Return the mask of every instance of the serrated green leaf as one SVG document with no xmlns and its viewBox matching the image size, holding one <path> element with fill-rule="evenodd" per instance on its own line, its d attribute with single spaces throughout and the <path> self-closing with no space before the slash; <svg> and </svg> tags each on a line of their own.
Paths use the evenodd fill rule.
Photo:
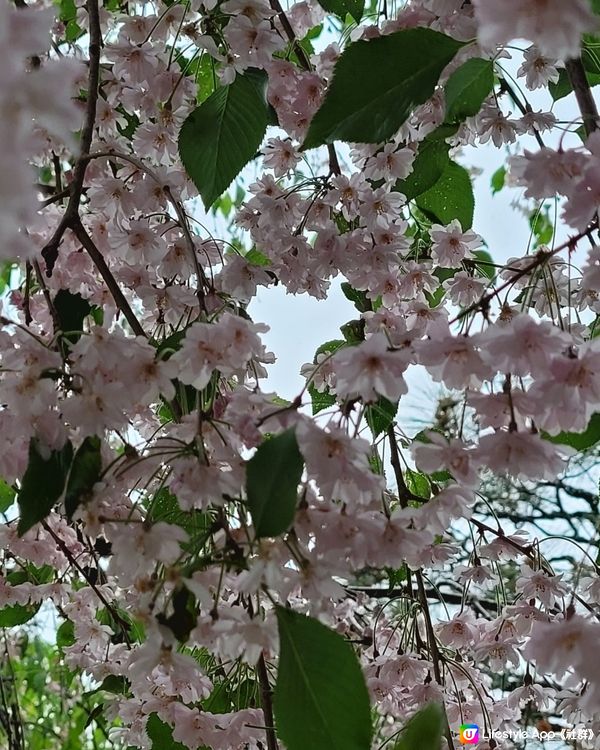
<svg viewBox="0 0 600 750">
<path fill-rule="evenodd" d="M 382 37 L 354 42 L 342 54 L 335 67 L 333 78 L 322 105 L 313 118 L 302 148 L 307 149 L 338 140 L 362 143 L 381 143 L 393 136 L 417 106 L 424 103 L 433 93 L 443 70 L 463 45 L 455 40 L 431 29 L 419 28 L 402 30 Z"/>
<path fill-rule="evenodd" d="M 468 117 L 476 115 L 479 111 L 483 103 L 493 89 L 494 80 L 493 65 L 492 61 L 479 58 L 473 58 L 467 61 L 451 74 L 445 86 L 446 122 L 461 122 Z"/>
<path fill-rule="evenodd" d="M 427 191 L 418 196 L 415 200 L 419 209 L 435 221 L 445 225 L 449 224 L 453 219 L 458 219 L 464 232 L 472 227 L 475 203 L 471 179 L 467 170 L 453 161 L 449 161 L 448 165 L 437 183 Z"/>
<path fill-rule="evenodd" d="M 440 750 L 442 736 L 444 729 L 444 715 L 442 707 L 436 703 L 430 703 L 410 719 L 394 745 L 392 750 Z"/>
<path fill-rule="evenodd" d="M 423 499 L 429 499 L 431 495 L 431 489 L 429 481 L 426 475 L 420 472 L 414 471 L 407 467 L 404 476 L 406 484 L 411 493 Z"/>
<path fill-rule="evenodd" d="M 420 145 L 413 166 L 413 170 L 409 176 L 403 180 L 399 180 L 395 183 L 394 190 L 405 195 L 408 200 L 412 200 L 434 186 L 442 176 L 450 161 L 448 153 L 450 147 L 444 139 L 434 138 L 436 139 L 426 138 Z"/>
<path fill-rule="evenodd" d="M 546 206 L 543 210 L 538 210 L 531 213 L 529 220 L 530 227 L 535 239 L 534 247 L 541 245 L 546 245 L 551 242 L 554 232 L 554 225 L 549 216 L 548 209 Z"/>
<path fill-rule="evenodd" d="M 75 643 L 74 626 L 73 621 L 66 619 L 68 620 L 63 621 L 56 631 L 56 646 L 62 649 L 70 646 Z"/>
<path fill-rule="evenodd" d="M 600 413 L 594 413 L 591 418 L 586 429 L 582 432 L 562 432 L 556 435 L 552 436 L 544 432 L 542 434 L 545 440 L 557 444 L 562 444 L 570 446 L 578 451 L 585 451 L 600 442 Z"/>
<path fill-rule="evenodd" d="M 340 326 L 340 330 L 345 338 L 345 341 L 350 345 L 355 345 L 361 343 L 365 338 L 365 322 L 363 318 L 352 320 Z"/>
<path fill-rule="evenodd" d="M 246 253 L 245 257 L 246 261 L 254 265 L 263 267 L 271 265 L 271 261 L 265 254 L 260 251 L 254 246 L 251 250 Z"/>
<path fill-rule="evenodd" d="M 344 22 L 348 14 L 357 22 L 355 23 L 360 23 L 364 10 L 364 0 L 317 0 L 323 9 L 338 16 Z"/>
<path fill-rule="evenodd" d="M 22 625 L 31 620 L 37 613 L 42 603 L 35 603 L 37 604 L 23 605 L 17 604 L 4 607 L 0 609 L 0 628 L 12 627 Z"/>
<path fill-rule="evenodd" d="M 95 483 L 99 480 L 102 466 L 101 449 L 101 440 L 96 436 L 87 436 L 75 454 L 69 474 L 65 496 L 65 508 L 67 517 L 71 519 L 78 506 L 86 501 L 90 494 Z"/>
<path fill-rule="evenodd" d="M 216 91 L 187 116 L 179 135 L 179 153 L 188 174 L 198 189 L 207 210 L 223 192 L 224 192 L 247 163 L 255 156 L 265 134 L 269 116 L 265 92 L 266 73 L 252 69 L 241 75 L 237 75 L 233 83 Z"/>
<path fill-rule="evenodd" d="M 370 750 L 372 731 L 369 696 L 359 662 L 350 646 L 341 636 L 314 619 L 278 606 L 276 610 L 279 630 L 280 650 L 278 673 L 274 697 L 274 705 L 277 733 L 289 750 Z"/>
<path fill-rule="evenodd" d="M 57 313 L 61 332 L 66 332 L 68 340 L 74 343 L 80 338 L 80 333 L 83 329 L 83 322 L 86 316 L 90 314 L 91 310 L 91 305 L 78 293 L 73 293 L 64 289 L 60 289 L 54 298 L 53 303 Z"/>
<path fill-rule="evenodd" d="M 479 263 L 473 263 L 476 273 L 480 276 L 493 280 L 496 274 L 496 269 L 493 263 L 493 259 L 489 252 L 482 250 L 473 251 L 473 257 L 480 261 Z"/>
<path fill-rule="evenodd" d="M 171 727 L 160 719 L 156 713 L 151 713 L 148 719 L 146 727 L 146 732 L 151 742 L 151 750 L 188 750 L 187 746 L 173 740 L 173 733 Z"/>
<path fill-rule="evenodd" d="M 559 79 L 557 83 L 550 82 L 548 86 L 552 98 L 555 102 L 571 94 L 573 90 L 571 84 L 567 71 L 563 67 L 559 71 Z M 588 83 L 592 88 L 600 83 L 600 73 L 586 71 L 586 75 Z"/>
<path fill-rule="evenodd" d="M 15 501 L 16 497 L 16 491 L 2 479 L 0 479 L 0 513 L 4 513 Z"/>
<path fill-rule="evenodd" d="M 263 442 L 246 465 L 246 489 L 249 507 L 257 537 L 276 536 L 283 533 L 289 529 L 295 516 L 298 494 L 298 486 L 301 479 L 304 463 L 303 458 L 299 450 L 293 427 Z"/>
<path fill-rule="evenodd" d="M 329 389 L 322 391 L 318 391 L 311 383 L 308 388 L 309 394 L 311 398 L 312 414 L 314 415 L 336 404 L 336 398 L 330 393 Z"/>
<path fill-rule="evenodd" d="M 315 363 L 317 362 L 317 358 L 319 354 L 332 354 L 341 348 L 347 346 L 347 342 L 344 340 L 332 340 L 322 343 L 317 349 L 313 361 Z"/>
<path fill-rule="evenodd" d="M 584 69 L 589 73 L 596 74 L 600 74 L 600 37 L 590 34 L 584 34 L 582 39 L 581 58 Z"/>
<path fill-rule="evenodd" d="M 359 312 L 365 312 L 371 309 L 371 302 L 367 297 L 366 292 L 354 289 L 351 284 L 347 282 L 343 282 L 341 285 L 341 289 L 345 297 L 354 304 L 354 305 Z"/>
<path fill-rule="evenodd" d="M 398 402 L 390 402 L 386 397 L 381 396 L 376 403 L 368 405 L 365 410 L 366 419 L 375 439 L 392 424 L 398 409 Z"/>
<path fill-rule="evenodd" d="M 40 452 L 36 439 L 31 439 L 29 447 L 29 459 L 28 466 L 22 480 L 21 487 L 18 496 L 20 515 L 17 529 L 19 537 L 48 515 L 61 496 L 64 488 L 67 475 L 73 456 L 73 449 L 71 443 L 67 442 L 61 451 L 52 451 L 48 458 L 44 458 Z"/>
<path fill-rule="evenodd" d="M 494 195 L 503 189 L 505 184 L 506 172 L 506 168 L 502 166 L 495 171 L 491 178 L 490 183 L 492 190 L 492 194 Z"/>
</svg>

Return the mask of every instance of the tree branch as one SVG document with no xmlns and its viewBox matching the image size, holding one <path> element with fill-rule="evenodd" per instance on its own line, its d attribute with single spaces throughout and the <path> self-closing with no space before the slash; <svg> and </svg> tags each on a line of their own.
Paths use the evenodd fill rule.
<svg viewBox="0 0 600 750">
<path fill-rule="evenodd" d="M 80 155 L 75 164 L 73 180 L 70 185 L 70 197 L 64 214 L 54 234 L 41 251 L 46 264 L 46 276 L 51 277 L 58 255 L 58 249 L 62 241 L 65 231 L 73 226 L 79 219 L 79 209 L 88 161 L 86 156 L 90 151 L 95 123 L 100 75 L 100 57 L 102 40 L 99 13 L 98 0 L 87 0 L 86 5 L 89 23 L 89 69 L 86 114 L 81 136 Z"/>
<path fill-rule="evenodd" d="M 87 161 L 98 158 L 113 158 L 128 162 L 147 175 L 161 188 L 175 212 L 186 242 L 186 246 L 198 280 L 197 294 L 201 309 L 206 313 L 206 307 L 204 291 L 204 287 L 208 288 L 208 281 L 204 272 L 198 261 L 194 240 L 188 225 L 188 221 L 181 201 L 175 198 L 169 185 L 165 185 L 155 172 L 135 156 L 112 150 L 107 151 L 100 151 L 88 154 L 83 157 Z"/>
<path fill-rule="evenodd" d="M 84 227 L 78 215 L 71 228 L 74 234 L 90 256 L 112 295 L 117 306 L 122 312 L 135 334 L 139 336 L 146 337 L 146 333 L 134 313 L 107 264 L 102 254 Z"/>
<path fill-rule="evenodd" d="M 257 674 L 260 686 L 261 694 L 261 702 L 263 713 L 265 718 L 267 745 L 268 750 L 279 750 L 275 729 L 272 696 L 272 690 L 270 686 L 267 668 L 263 653 L 261 653 L 257 663 Z"/>
<path fill-rule="evenodd" d="M 578 58 L 570 59 L 565 62 L 565 67 L 579 107 L 582 116 L 584 129 L 588 136 L 598 129 L 599 121 L 599 113 L 588 82 L 586 72 L 580 57 Z"/>
</svg>

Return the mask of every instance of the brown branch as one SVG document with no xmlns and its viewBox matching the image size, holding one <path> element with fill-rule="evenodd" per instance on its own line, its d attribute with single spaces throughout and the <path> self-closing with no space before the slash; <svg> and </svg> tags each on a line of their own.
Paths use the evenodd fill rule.
<svg viewBox="0 0 600 750">
<path fill-rule="evenodd" d="M 393 425 L 390 425 L 387 429 L 387 434 L 390 451 L 390 462 L 392 466 L 397 485 L 400 504 L 402 508 L 406 508 L 409 501 L 416 501 L 422 503 L 424 500 L 410 491 L 405 482 L 401 465 L 399 452 Z"/>
<path fill-rule="evenodd" d="M 549 564 L 536 553 L 531 545 L 523 545 L 506 536 L 504 532 L 501 528 L 495 529 L 471 517 L 469 521 L 479 529 L 480 533 L 485 531 L 493 534 L 497 537 L 502 539 L 508 544 L 535 563 L 539 560 L 543 571 L 550 575 L 555 575 Z M 574 591 L 572 593 L 572 599 L 577 601 L 581 605 L 598 620 L 600 620 L 600 613 L 596 612 L 593 607 L 586 602 Z"/>
<path fill-rule="evenodd" d="M 78 240 L 88 253 L 103 279 L 112 295 L 117 307 L 121 310 L 133 331 L 136 335 L 146 337 L 146 333 L 135 315 L 106 262 L 102 254 L 84 227 L 78 215 L 77 216 L 71 228 Z"/>
<path fill-rule="evenodd" d="M 441 658 L 436 639 L 421 570 L 415 571 L 418 597 L 425 620 L 430 655 L 432 660 L 435 679 L 442 688 L 443 686 L 440 664 Z M 401 507 L 406 508 L 409 500 L 414 497 L 406 485 L 401 468 L 399 451 L 393 425 L 387 429 L 387 435 L 390 448 L 390 458 L 398 487 L 399 499 Z M 449 750 L 454 750 L 454 744 L 444 704 L 442 703 L 443 712 L 444 730 Z M 410 594 L 412 597 L 412 580 L 407 566 L 407 582 Z"/>
<path fill-rule="evenodd" d="M 529 274 L 566 248 L 573 249 L 578 241 L 588 234 L 592 227 L 597 227 L 597 220 L 593 224 L 584 231 L 577 234 L 553 249 L 544 251 L 540 250 L 537 252 L 532 263 L 513 273 L 512 277 L 489 293 L 484 295 L 477 301 L 460 312 L 455 318 L 450 321 L 450 326 L 472 312 L 479 310 L 487 314 L 489 303 L 503 291 L 512 286 L 515 282 Z"/>
<path fill-rule="evenodd" d="M 517 96 L 516 92 L 509 82 L 504 77 L 500 77 L 500 90 L 504 91 L 508 94 L 523 116 L 531 113 L 532 111 L 531 107 L 528 102 L 524 105 Z M 540 148 L 544 148 L 545 145 L 538 129 L 534 127 L 533 132 L 535 138 Z"/>
<path fill-rule="evenodd" d="M 56 534 L 46 521 L 42 521 L 42 526 L 53 539 L 67 558 L 70 564 L 77 569 L 83 577 L 110 614 L 115 622 L 121 628 L 125 642 L 130 648 L 131 642 L 128 633 L 129 625 L 119 614 L 108 600 L 96 585 L 90 578 L 83 567 L 79 563 L 62 538 Z"/>
<path fill-rule="evenodd" d="M 140 171 L 146 174 L 161 188 L 175 212 L 186 242 L 187 247 L 198 281 L 197 294 L 201 309 L 206 313 L 206 307 L 204 291 L 204 287 L 208 288 L 209 284 L 205 274 L 199 263 L 193 237 L 188 224 L 188 220 L 181 201 L 174 196 L 170 186 L 165 184 L 156 173 L 139 159 L 132 155 L 112 150 L 108 150 L 86 154 L 83 158 L 87 161 L 98 158 L 114 158 L 130 163 Z"/>
<path fill-rule="evenodd" d="M 44 208 L 69 196 L 71 191 L 70 187 L 64 189 L 59 192 L 52 195 L 45 199 L 39 201 L 39 207 L 40 209 Z"/>
<path fill-rule="evenodd" d="M 257 663 L 257 674 L 260 686 L 261 694 L 261 703 L 265 721 L 265 727 L 268 750 L 279 750 L 275 728 L 272 695 L 267 668 L 263 653 L 261 653 Z"/>
<path fill-rule="evenodd" d="M 428 643 L 433 666 L 434 674 L 437 683 L 442 687 L 443 684 L 440 665 L 442 661 L 435 634 L 432 621 L 422 575 L 420 568 L 415 573 L 417 584 L 419 600 L 421 605 L 421 609 L 424 617 Z M 444 705 L 443 704 L 444 717 L 443 715 L 444 727 L 444 733 L 446 737 L 449 749 L 454 750 L 454 743 L 452 735 Z"/>
<path fill-rule="evenodd" d="M 599 113 L 588 82 L 586 72 L 580 57 L 578 58 L 570 59 L 565 62 L 565 66 L 569 80 L 573 89 L 582 116 L 584 129 L 588 136 L 593 132 L 597 130 L 599 125 Z"/>
<path fill-rule="evenodd" d="M 85 157 L 90 151 L 95 123 L 100 75 L 100 57 L 102 40 L 99 13 L 98 0 L 87 0 L 86 5 L 89 22 L 89 70 L 86 113 L 81 135 L 80 155 L 75 164 L 73 180 L 70 185 L 70 197 L 64 214 L 57 228 L 51 238 L 42 249 L 42 255 L 46 263 L 46 275 L 51 277 L 58 255 L 58 250 L 66 230 L 72 227 L 79 219 L 79 209 L 88 161 Z"/>
</svg>

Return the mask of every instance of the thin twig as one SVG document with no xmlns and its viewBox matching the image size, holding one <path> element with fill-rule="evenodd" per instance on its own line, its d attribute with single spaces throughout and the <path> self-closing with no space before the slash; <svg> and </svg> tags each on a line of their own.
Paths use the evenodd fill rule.
<svg viewBox="0 0 600 750">
<path fill-rule="evenodd" d="M 113 150 L 92 152 L 83 157 L 87 161 L 98 158 L 113 158 L 128 162 L 147 175 L 161 188 L 175 212 L 186 242 L 187 247 L 198 281 L 197 294 L 202 311 L 206 312 L 206 308 L 204 292 L 204 287 L 208 287 L 208 281 L 204 272 L 198 261 L 195 244 L 182 203 L 174 196 L 170 186 L 165 184 L 156 173 L 141 160 L 132 155 Z"/>
<path fill-rule="evenodd" d="M 46 521 L 42 521 L 42 525 L 45 530 L 54 540 L 58 546 L 68 559 L 69 563 L 75 567 L 84 578 L 101 602 L 106 608 L 114 620 L 121 628 L 125 642 L 130 648 L 131 644 L 128 632 L 129 624 L 119 614 L 108 600 L 100 589 L 96 585 L 76 559 L 72 552 L 61 537 L 56 534 Z"/>
<path fill-rule="evenodd" d="M 415 574 L 417 583 L 418 597 L 425 619 L 430 656 L 432 660 L 435 678 L 438 684 L 443 687 L 440 665 L 441 659 L 429 610 L 427 595 L 424 585 L 421 570 L 416 570 Z M 387 435 L 390 448 L 390 458 L 398 487 L 399 499 L 401 507 L 406 508 L 409 500 L 414 498 L 405 483 L 400 464 L 400 457 L 393 425 L 387 429 Z M 444 705 L 443 704 L 444 718 L 444 731 L 448 744 L 449 750 L 454 750 L 453 739 Z M 409 577 L 408 581 L 412 593 L 412 582 Z"/>
<path fill-rule="evenodd" d="M 545 263 L 557 254 L 566 248 L 573 249 L 578 241 L 588 234 L 591 228 L 597 227 L 597 221 L 592 226 L 572 237 L 560 245 L 551 250 L 539 250 L 534 257 L 533 262 L 512 274 L 511 278 L 487 294 L 483 295 L 480 299 L 463 310 L 452 320 L 450 321 L 450 325 L 456 322 L 472 312 L 479 310 L 487 312 L 490 302 L 502 292 L 514 284 L 514 283 Z"/>
<path fill-rule="evenodd" d="M 422 611 L 424 617 L 428 643 L 433 666 L 434 676 L 438 685 L 443 686 L 440 664 L 441 664 L 441 657 L 434 630 L 423 580 L 421 570 L 417 570 L 415 573 L 417 584 L 419 599 Z M 444 733 L 446 737 L 449 749 L 454 750 L 454 743 L 446 712 L 443 705 L 444 715 Z"/>
<path fill-rule="evenodd" d="M 297 38 L 289 20 L 279 1 L 280 0 L 270 0 L 271 7 L 277 14 L 284 30 L 293 47 L 301 66 L 307 71 L 312 71 L 312 66 L 309 58 L 304 49 Z M 330 173 L 333 175 L 341 175 L 341 170 L 334 144 L 328 144 L 329 163 Z"/>
<path fill-rule="evenodd" d="M 51 277 L 58 255 L 58 249 L 62 241 L 65 231 L 73 226 L 79 219 L 79 209 L 88 161 L 85 157 L 90 151 L 95 123 L 100 75 L 100 57 L 102 40 L 99 13 L 98 0 L 87 0 L 86 5 L 89 23 L 89 69 L 86 114 L 81 134 L 80 156 L 76 161 L 74 168 L 74 175 L 69 190 L 69 200 L 63 216 L 50 240 L 46 244 L 42 250 L 42 255 L 46 263 L 46 275 Z"/>
</svg>

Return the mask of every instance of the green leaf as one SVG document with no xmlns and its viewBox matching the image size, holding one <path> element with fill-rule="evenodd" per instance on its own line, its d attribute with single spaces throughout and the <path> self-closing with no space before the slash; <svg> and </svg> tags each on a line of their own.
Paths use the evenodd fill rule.
<svg viewBox="0 0 600 750">
<path fill-rule="evenodd" d="M 588 449 L 600 442 L 600 413 L 595 413 L 592 416 L 585 431 L 581 432 L 562 432 L 556 435 L 552 436 L 542 432 L 544 439 L 556 444 L 562 444 L 570 446 L 578 451 L 583 451 Z"/>
<path fill-rule="evenodd" d="M 492 190 L 492 194 L 494 195 L 503 189 L 505 184 L 506 172 L 506 168 L 502 166 L 495 171 L 491 178 L 490 182 Z"/>
<path fill-rule="evenodd" d="M 360 319 L 352 320 L 340 326 L 340 330 L 344 337 L 346 342 L 351 345 L 355 345 L 361 343 L 365 338 L 365 320 L 361 317 Z"/>
<path fill-rule="evenodd" d="M 408 118 L 415 107 L 425 102 L 433 93 L 443 70 L 463 45 L 450 37 L 426 28 L 400 30 L 389 35 L 353 43 L 342 54 L 335 67 L 333 78 L 322 105 L 313 118 L 302 148 L 307 149 L 338 140 L 362 143 L 381 143 L 393 136 Z"/>
<path fill-rule="evenodd" d="M 489 252 L 482 250 L 473 251 L 473 256 L 481 263 L 474 262 L 473 265 L 477 274 L 480 276 L 486 277 L 491 280 L 495 279 L 496 271 L 492 257 Z"/>
<path fill-rule="evenodd" d="M 358 311 L 362 313 L 372 309 L 371 300 L 367 299 L 366 292 L 354 289 L 348 282 L 343 282 L 341 285 L 341 289 L 345 297 L 352 302 Z"/>
<path fill-rule="evenodd" d="M 443 710 L 438 703 L 430 703 L 410 719 L 392 749 L 395 750 L 440 750 L 442 736 L 444 728 L 444 717 Z"/>
<path fill-rule="evenodd" d="M 16 491 L 2 479 L 0 479 L 0 513 L 4 513 L 14 502 L 16 498 Z"/>
<path fill-rule="evenodd" d="M 600 74 L 600 38 L 591 34 L 584 34 L 582 40 L 581 59 L 585 70 L 589 73 L 596 74 Z"/>
<path fill-rule="evenodd" d="M 548 87 L 553 100 L 555 102 L 571 94 L 573 90 L 566 69 L 562 68 L 559 71 L 559 79 L 557 83 L 550 82 Z M 600 73 L 590 72 L 589 69 L 586 73 L 587 81 L 591 88 L 599 84 L 600 84 Z"/>
<path fill-rule="evenodd" d="M 265 92 L 266 73 L 252 69 L 241 75 L 237 75 L 233 83 L 228 86 L 219 89 L 188 115 L 179 133 L 179 153 L 188 174 L 198 189 L 207 210 L 224 191 L 225 191 L 243 168 L 255 155 L 261 144 L 268 122 L 268 110 Z"/>
<path fill-rule="evenodd" d="M 25 624 L 35 616 L 40 608 L 41 603 L 35 603 L 37 604 L 25 605 L 16 604 L 4 607 L 0 610 L 0 628 L 11 627 Z"/>
<path fill-rule="evenodd" d="M 186 746 L 181 743 L 177 742 L 173 739 L 171 727 L 160 719 L 156 713 L 151 713 L 148 719 L 146 727 L 146 732 L 151 741 L 151 750 L 189 750 Z"/>
<path fill-rule="evenodd" d="M 168 627 L 179 641 L 184 643 L 188 640 L 190 632 L 195 626 L 197 622 L 197 610 L 196 599 L 194 595 L 189 589 L 182 585 L 175 590 L 171 600 L 173 611 L 168 617 L 161 613 L 158 614 L 156 619 L 162 625 Z"/>
<path fill-rule="evenodd" d="M 336 404 L 336 397 L 332 395 L 328 389 L 322 392 L 317 390 L 311 383 L 308 387 L 308 391 L 311 398 L 312 414 L 314 415 Z"/>
<path fill-rule="evenodd" d="M 448 224 L 454 219 L 458 219 L 464 232 L 472 227 L 474 211 L 474 197 L 471 179 L 467 170 L 453 161 L 449 161 L 448 165 L 437 183 L 427 191 L 416 198 L 417 205 L 423 212 L 434 220 L 444 225 Z"/>
<path fill-rule="evenodd" d="M 405 195 L 408 200 L 412 200 L 434 186 L 442 176 L 450 161 L 448 154 L 450 146 L 443 139 L 427 137 L 423 140 L 419 147 L 413 166 L 413 171 L 408 177 L 395 183 L 394 190 Z"/>
<path fill-rule="evenodd" d="M 343 21 L 345 21 L 347 14 L 351 15 L 354 20 L 358 23 L 360 23 L 364 10 L 364 0 L 317 0 L 323 9 L 338 16 Z"/>
<path fill-rule="evenodd" d="M 336 398 L 330 392 L 328 388 L 322 392 L 317 390 L 311 382 L 308 387 L 309 396 L 311 396 L 312 410 L 313 415 L 336 404 Z M 348 345 L 345 340 L 331 340 L 324 343 L 317 348 L 313 359 L 313 363 L 317 364 L 317 359 L 320 354 L 331 355 L 339 349 Z"/>
<path fill-rule="evenodd" d="M 102 466 L 101 449 L 101 442 L 98 437 L 94 436 L 85 439 L 75 454 L 68 479 L 65 497 L 65 508 L 67 517 L 71 519 L 78 506 L 86 501 L 91 494 L 94 484 L 99 480 Z"/>
<path fill-rule="evenodd" d="M 263 442 L 248 462 L 246 468 L 246 488 L 249 508 L 258 537 L 276 536 L 288 530 L 293 521 L 296 509 L 299 485 L 304 465 L 303 458 L 299 450 L 293 427 Z"/>
<path fill-rule="evenodd" d="M 466 118 L 477 114 L 485 100 L 493 89 L 494 80 L 493 65 L 492 61 L 479 58 L 472 58 L 455 70 L 449 78 L 445 87 L 446 113 L 446 122 L 461 122 Z"/>
<path fill-rule="evenodd" d="M 271 260 L 263 253 L 254 246 L 251 250 L 246 253 L 245 257 L 246 261 L 254 265 L 263 267 L 271 265 Z"/>
<path fill-rule="evenodd" d="M 40 452 L 36 440 L 32 439 L 29 446 L 29 464 L 23 477 L 18 497 L 20 516 L 17 529 L 19 537 L 48 515 L 62 494 L 73 453 L 72 444 L 68 441 L 60 451 L 52 451 L 48 458 L 44 458 Z"/>
<path fill-rule="evenodd" d="M 69 334 L 65 337 L 74 343 L 80 338 L 80 334 L 76 333 L 83 331 L 83 321 L 87 315 L 91 313 L 91 307 L 88 301 L 83 298 L 79 293 L 73 293 L 62 288 L 55 296 L 53 302 L 55 308 L 58 315 L 59 323 L 61 332 Z"/>
<path fill-rule="evenodd" d="M 189 535 L 191 544 L 198 536 L 207 532 L 212 523 L 210 514 L 194 509 L 190 511 L 181 510 L 176 497 L 163 487 L 156 494 L 152 500 L 148 516 L 152 523 L 161 522 L 179 526 Z M 182 548 L 186 549 L 189 543 L 183 543 Z"/>
<path fill-rule="evenodd" d="M 554 225 L 549 216 L 549 207 L 544 205 L 543 209 L 533 211 L 530 215 L 529 222 L 531 230 L 535 238 L 534 247 L 550 243 L 554 234 Z"/>
<path fill-rule="evenodd" d="M 391 425 L 396 415 L 398 407 L 398 402 L 392 402 L 381 396 L 376 403 L 368 405 L 365 410 L 366 419 L 374 438 L 378 437 L 384 431 Z"/>
<path fill-rule="evenodd" d="M 406 484 L 411 493 L 423 499 L 429 499 L 431 495 L 431 490 L 429 480 L 425 474 L 406 468 L 404 476 Z"/>
<path fill-rule="evenodd" d="M 274 707 L 278 734 L 289 750 L 370 750 L 372 733 L 369 696 L 359 663 L 350 645 L 339 635 L 316 620 L 278 606 L 277 611 L 280 645 L 279 667 L 274 697 Z"/>
<path fill-rule="evenodd" d="M 63 621 L 56 631 L 56 645 L 61 649 L 71 646 L 75 643 L 74 624 L 72 621 L 67 619 L 68 620 Z"/>
<path fill-rule="evenodd" d="M 320 345 L 317 349 L 314 357 L 313 362 L 316 363 L 319 354 L 333 354 L 339 349 L 347 346 L 347 342 L 344 340 L 330 340 Z"/>
</svg>

